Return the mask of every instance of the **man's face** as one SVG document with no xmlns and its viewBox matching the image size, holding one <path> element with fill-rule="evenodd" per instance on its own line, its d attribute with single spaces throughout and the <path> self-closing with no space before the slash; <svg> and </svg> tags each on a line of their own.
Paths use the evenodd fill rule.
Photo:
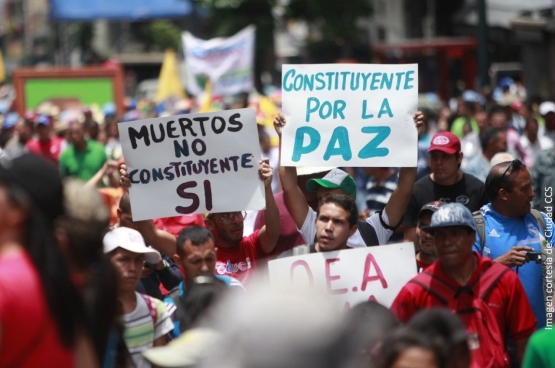
<svg viewBox="0 0 555 368">
<path fill-rule="evenodd" d="M 507 116 L 505 113 L 499 112 L 495 112 L 497 113 L 492 114 L 490 123 L 492 127 L 497 128 L 506 129 L 508 125 Z"/>
<path fill-rule="evenodd" d="M 431 170 L 434 175 L 434 178 L 439 180 L 446 179 L 452 177 L 457 174 L 459 165 L 462 159 L 462 154 L 459 153 L 458 160 L 455 154 L 448 154 L 444 152 L 436 150 L 430 151 L 430 164 Z"/>
<path fill-rule="evenodd" d="M 494 153 L 505 152 L 507 151 L 507 140 L 506 133 L 500 131 L 497 135 L 495 142 L 493 142 Z"/>
<path fill-rule="evenodd" d="M 416 229 L 416 237 L 417 245 L 422 253 L 426 255 L 435 256 L 434 238 L 429 232 L 421 231 L 422 227 L 425 227 L 430 225 L 433 212 L 431 211 L 425 211 L 420 217 Z"/>
<path fill-rule="evenodd" d="M 116 271 L 118 276 L 118 285 L 121 290 L 126 291 L 130 291 L 134 290 L 141 276 L 144 263 L 144 255 L 139 253 L 134 253 L 122 248 L 117 248 L 110 257 L 110 260 Z"/>
<path fill-rule="evenodd" d="M 73 123 L 70 129 L 70 133 L 71 139 L 74 144 L 79 144 L 85 141 L 85 131 L 83 126 L 79 123 Z"/>
<path fill-rule="evenodd" d="M 538 129 L 539 131 L 538 123 L 534 121 L 528 121 L 527 125 L 526 123 L 525 131 L 528 138 L 532 141 L 536 140 L 538 136 Z"/>
<path fill-rule="evenodd" d="M 137 226 L 136 225 L 133 221 L 132 214 L 123 212 L 120 208 L 119 210 L 118 208 L 117 213 L 119 221 L 119 226 L 124 227 L 131 228 L 137 230 Z"/>
<path fill-rule="evenodd" d="M 42 124 L 38 124 L 36 128 L 37 134 L 39 138 L 39 140 L 43 141 L 47 141 L 50 137 L 51 132 L 49 127 L 46 125 Z"/>
<path fill-rule="evenodd" d="M 20 120 L 15 126 L 15 133 L 19 135 L 19 138 L 21 142 L 26 142 L 30 139 L 31 139 L 33 131 L 30 125 L 26 124 L 24 120 Z"/>
<path fill-rule="evenodd" d="M 531 206 L 531 202 L 535 194 L 531 185 L 531 176 L 527 169 L 521 169 L 513 180 L 513 186 L 512 190 L 505 190 L 509 206 L 514 217 L 519 217 L 530 213 Z"/>
<path fill-rule="evenodd" d="M 318 248 L 317 250 L 321 252 L 337 250 L 345 248 L 347 240 L 355 231 L 356 227 L 351 227 L 348 221 L 349 213 L 341 207 L 333 203 L 326 203 L 321 206 L 316 222 L 316 233 Z"/>
<path fill-rule="evenodd" d="M 187 281 L 191 281 L 196 277 L 205 273 L 214 273 L 216 262 L 216 250 L 214 242 L 212 239 L 208 239 L 205 243 L 198 245 L 193 245 L 188 238 L 183 245 L 183 252 L 180 256 L 179 262 L 185 271 Z"/>
<path fill-rule="evenodd" d="M 437 256 L 443 267 L 459 267 L 467 261 L 469 257 L 472 257 L 472 247 L 475 242 L 475 233 L 464 226 L 452 226 L 436 229 L 434 232 L 434 243 Z"/>
<path fill-rule="evenodd" d="M 207 228 L 212 231 L 213 234 L 217 234 L 218 238 L 222 239 L 222 240 L 232 244 L 238 244 L 242 240 L 243 236 L 244 220 L 242 212 L 227 212 L 225 213 L 218 213 L 211 215 L 207 222 Z"/>
<path fill-rule="evenodd" d="M 545 124 L 545 128 L 549 131 L 553 130 L 554 127 L 555 129 L 555 113 L 551 112 L 548 113 L 548 114 L 541 116 L 544 118 Z"/>
<path fill-rule="evenodd" d="M 475 119 L 477 124 L 482 131 L 485 130 L 489 123 L 487 113 L 483 112 L 479 112 L 475 114 Z"/>
</svg>

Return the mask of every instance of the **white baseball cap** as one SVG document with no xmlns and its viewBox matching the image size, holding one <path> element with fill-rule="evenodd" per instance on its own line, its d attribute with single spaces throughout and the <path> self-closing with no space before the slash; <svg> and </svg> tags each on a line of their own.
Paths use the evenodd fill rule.
<svg viewBox="0 0 555 368">
<path fill-rule="evenodd" d="M 302 167 L 298 167 L 296 168 L 298 177 L 299 176 L 310 175 L 321 173 L 326 173 L 336 168 L 337 167 L 318 167 L 308 166 L 304 166 Z"/>
<path fill-rule="evenodd" d="M 125 227 L 119 227 L 109 232 L 104 236 L 103 243 L 103 250 L 105 254 L 109 253 L 119 247 L 134 253 L 144 254 L 145 261 L 152 264 L 158 263 L 161 259 L 160 253 L 156 250 L 146 246 L 145 242 L 141 234 L 137 231 L 133 229 Z"/>
<path fill-rule="evenodd" d="M 540 115 L 544 116 L 551 112 L 551 113 L 555 113 L 555 103 L 554 103 L 550 101 L 546 101 L 542 103 L 541 103 L 538 108 Z"/>
</svg>

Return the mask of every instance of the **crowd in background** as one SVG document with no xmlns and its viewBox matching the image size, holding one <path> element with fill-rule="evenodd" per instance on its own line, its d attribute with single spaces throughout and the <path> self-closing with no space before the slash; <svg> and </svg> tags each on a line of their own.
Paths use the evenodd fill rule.
<svg viewBox="0 0 555 368">
<path fill-rule="evenodd" d="M 254 93 L 210 99 L 208 110 L 201 99 L 169 99 L 161 103 L 128 98 L 121 114 L 113 103 L 62 109 L 48 101 L 20 116 L 15 110 L 9 86 L 2 86 L 0 149 L 0 366 L 89 367 L 211 366 L 242 367 L 469 367 L 473 350 L 465 324 L 458 317 L 439 308 L 425 309 L 404 319 L 400 301 L 390 310 L 375 302 L 364 302 L 341 315 L 322 294 L 308 298 L 293 292 L 271 291 L 256 279 L 264 279 L 266 261 L 281 256 L 351 248 L 358 220 L 371 225 L 376 241 L 370 244 L 358 221 L 360 244 L 372 245 L 414 241 L 421 258 L 416 259 L 420 272 L 439 259 L 421 225 L 427 208 L 429 225 L 440 227 L 431 216 L 438 210 L 425 199 L 414 198 L 413 185 L 430 176 L 435 184 L 442 185 L 437 171 L 437 151 L 457 157 L 456 170 L 477 180 L 476 211 L 491 202 L 495 211 L 499 207 L 487 190 L 495 183 L 501 191 L 504 178 L 521 171 L 529 174 L 535 191 L 534 208 L 546 212 L 545 187 L 554 183 L 555 103 L 528 96 L 523 85 L 504 78 L 496 89 L 465 90 L 445 103 L 421 101 L 421 115 L 415 114 L 418 136 L 418 165 L 414 178 L 401 168 L 298 168 L 294 174 L 279 166 L 280 121 L 260 104 L 263 97 Z M 261 156 L 259 175 L 266 189 L 266 211 L 198 214 L 136 222 L 132 217 L 126 170 L 117 124 L 141 119 L 245 107 L 256 108 Z M 542 288 L 536 273 L 526 273 L 523 263 L 495 259 L 481 242 L 479 262 L 488 255 L 499 263 L 525 271 L 511 278 L 523 296 L 522 309 L 533 314 L 510 332 L 516 347 L 509 344 L 505 367 L 522 364 L 524 347 L 517 344 L 547 323 L 536 314 L 538 306 L 529 290 Z M 324 248 L 331 241 L 309 226 L 334 205 L 350 215 L 340 248 Z M 551 337 L 541 330 L 527 353 L 527 367 L 539 367 L 539 357 L 549 349 Z M 465 239 L 471 247 L 479 230 L 471 223 L 454 223 L 472 230 Z M 273 92 L 270 99 L 277 113 L 281 107 L 280 92 Z M 437 137 L 448 139 L 452 152 L 439 148 Z M 402 219 L 407 205 L 413 208 L 414 223 L 407 222 L 409 211 Z M 343 191 L 325 198 L 321 188 Z M 340 182 L 333 182 L 330 171 L 342 177 Z M 296 246 L 307 244 L 302 253 L 295 253 Z M 395 211 L 395 203 L 406 203 Z M 301 198 L 293 205 L 290 198 Z"/>
</svg>

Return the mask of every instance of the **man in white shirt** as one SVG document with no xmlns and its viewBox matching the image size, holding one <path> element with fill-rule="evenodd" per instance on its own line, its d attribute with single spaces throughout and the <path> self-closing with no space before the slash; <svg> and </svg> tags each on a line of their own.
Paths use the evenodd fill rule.
<svg viewBox="0 0 555 368">
<path fill-rule="evenodd" d="M 386 244 L 395 229 L 401 222 L 406 207 L 411 195 L 416 176 L 416 167 L 407 167 L 400 170 L 399 183 L 383 211 L 377 212 L 366 220 L 366 231 L 359 226 L 349 238 L 346 245 L 352 248 Z M 305 197 L 298 185 L 296 167 L 286 167 L 279 165 L 279 174 L 286 205 L 295 223 L 306 243 L 310 244 L 314 243 L 316 235 L 316 212 L 308 204 Z M 338 194 L 349 195 L 354 202 L 356 194 L 356 183 L 350 175 L 339 169 L 334 169 L 321 179 L 312 179 L 307 182 L 307 190 L 317 193 L 318 198 L 321 199 L 331 194 Z M 281 150 L 281 133 L 286 122 L 284 116 L 280 113 L 274 121 L 274 127 L 279 137 Z M 414 116 L 414 120 L 417 125 L 422 123 L 424 114 L 417 112 Z"/>
<path fill-rule="evenodd" d="M 174 328 L 170 316 L 173 310 L 167 310 L 164 303 L 152 297 L 135 292 L 135 288 L 140 279 L 145 260 L 152 264 L 156 264 L 160 261 L 161 257 L 158 251 L 147 247 L 140 233 L 134 229 L 123 227 L 119 227 L 107 233 L 104 238 L 103 243 L 104 252 L 113 265 L 118 277 L 118 298 L 123 310 L 123 322 L 125 329 L 123 338 L 136 368 L 148 368 L 152 366 L 142 357 L 141 352 L 154 346 L 164 346 L 167 342 L 166 334 Z"/>
<path fill-rule="evenodd" d="M 520 137 L 520 141 L 526 152 L 529 160 L 526 164 L 529 169 L 531 169 L 535 162 L 536 158 L 541 151 L 552 148 L 554 144 L 553 140 L 547 136 L 538 134 L 539 129 L 539 125 L 537 120 L 533 115 L 526 120 L 524 131 L 525 134 Z"/>
</svg>

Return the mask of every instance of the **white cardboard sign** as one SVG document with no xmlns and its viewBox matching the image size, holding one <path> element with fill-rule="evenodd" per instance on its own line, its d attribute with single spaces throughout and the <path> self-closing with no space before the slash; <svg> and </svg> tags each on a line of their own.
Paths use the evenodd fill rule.
<svg viewBox="0 0 555 368">
<path fill-rule="evenodd" d="M 413 243 L 407 242 L 398 244 L 343 250 L 339 251 L 316 253 L 277 259 L 268 263 L 270 281 L 272 285 L 289 288 L 308 288 L 327 293 L 332 297 L 343 303 L 344 307 L 351 307 L 361 302 L 369 300 L 375 300 L 384 306 L 389 307 L 403 286 L 413 277 L 417 274 L 415 255 Z"/>
<path fill-rule="evenodd" d="M 414 126 L 413 115 L 417 109 L 418 91 L 418 64 L 387 65 L 383 64 L 307 64 L 305 65 L 283 65 L 282 70 L 282 109 L 287 122 L 283 132 L 281 159 L 284 166 L 320 166 L 324 165 L 342 167 L 414 167 L 417 163 L 417 132 Z"/>
<path fill-rule="evenodd" d="M 128 122 L 118 124 L 119 132 L 128 173 L 132 185 L 129 191 L 133 217 L 135 221 L 197 213 L 216 212 L 226 212 L 246 210 L 259 210 L 265 207 L 264 183 L 258 177 L 259 160 L 261 156 L 254 109 L 240 109 L 210 113 L 182 115 Z"/>
</svg>

